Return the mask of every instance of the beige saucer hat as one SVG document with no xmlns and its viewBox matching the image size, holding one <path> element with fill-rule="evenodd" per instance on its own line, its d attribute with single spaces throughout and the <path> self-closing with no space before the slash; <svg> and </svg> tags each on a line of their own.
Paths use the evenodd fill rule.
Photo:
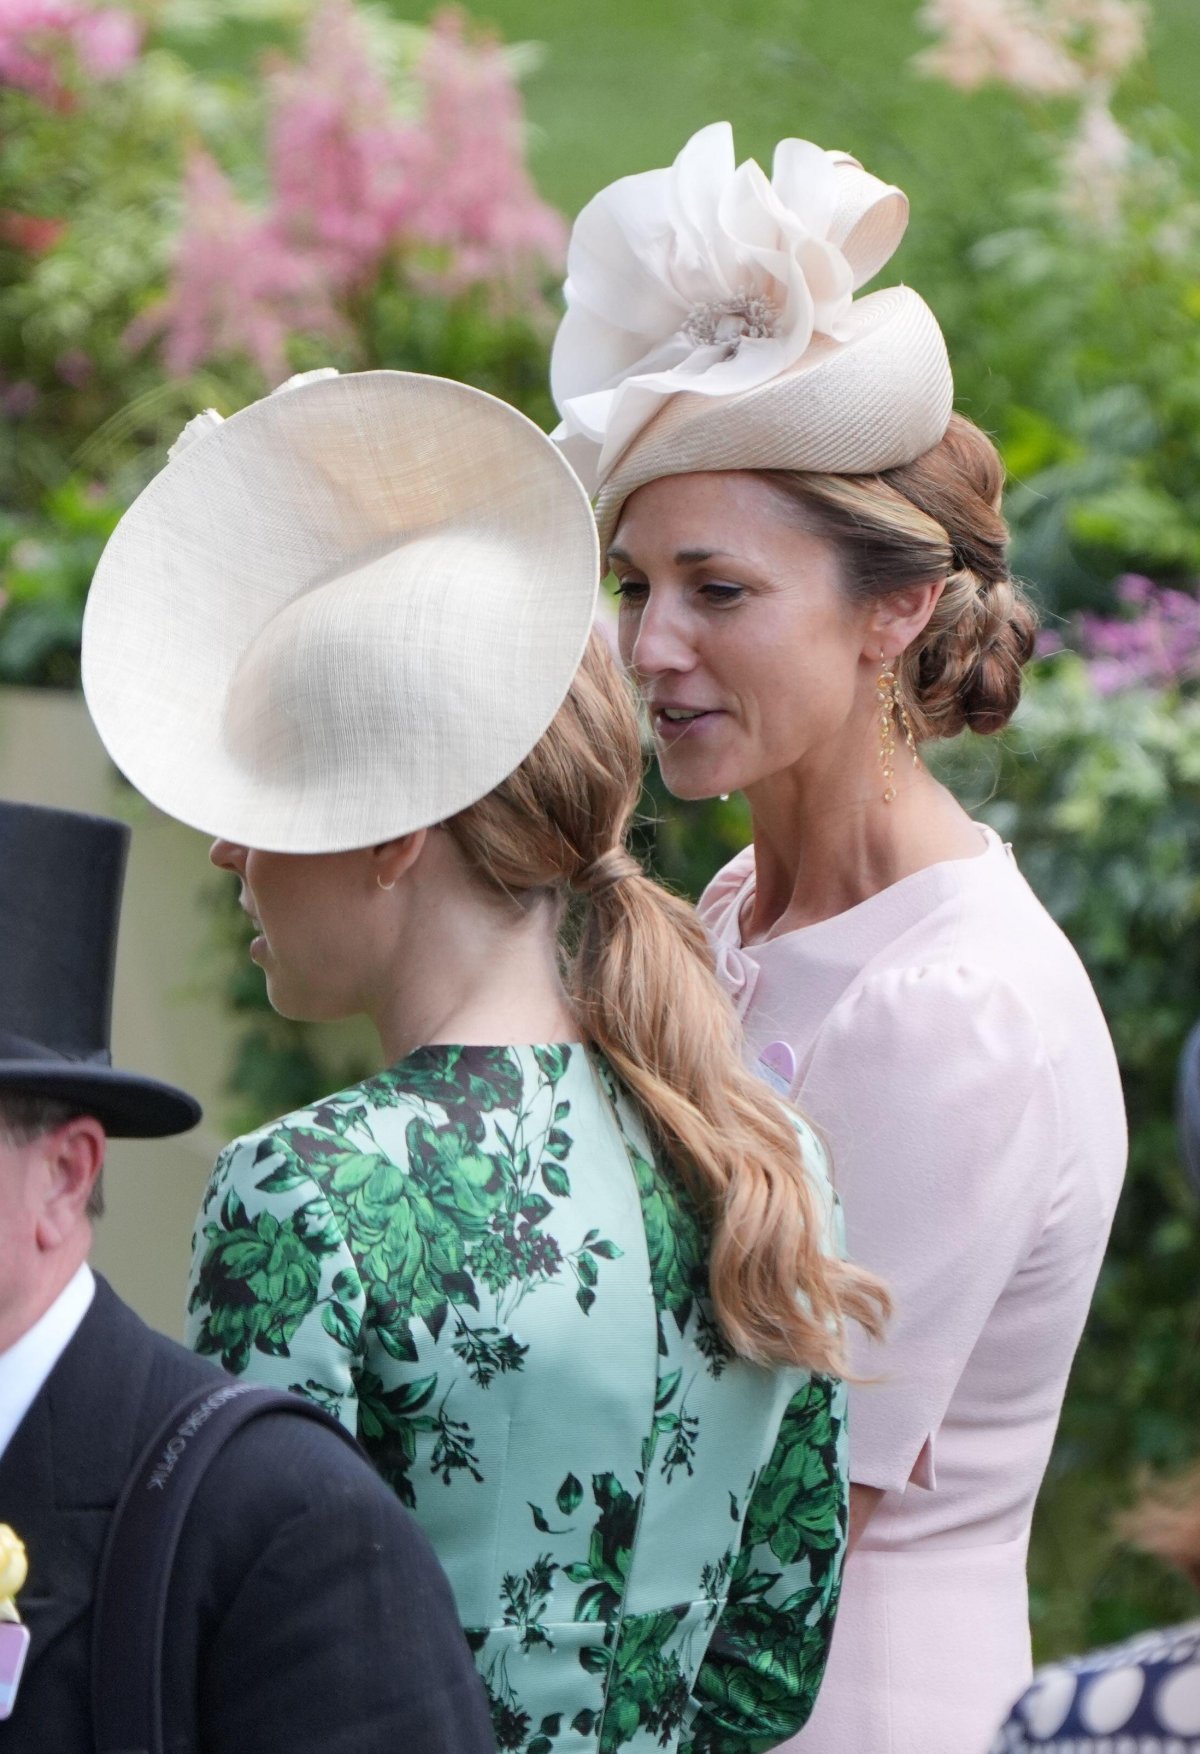
<svg viewBox="0 0 1200 1754">
<path fill-rule="evenodd" d="M 586 493 L 546 435 L 509 405 L 460 383 L 402 372 L 311 373 L 223 421 L 213 414 L 192 422 L 166 465 L 126 512 L 103 553 L 88 599 L 83 628 L 83 687 L 96 728 L 118 768 L 155 806 L 204 832 L 262 850 L 315 853 L 369 845 L 444 819 L 483 796 L 517 767 L 545 731 L 568 691 L 591 628 L 599 574 L 595 529 Z"/>
</svg>

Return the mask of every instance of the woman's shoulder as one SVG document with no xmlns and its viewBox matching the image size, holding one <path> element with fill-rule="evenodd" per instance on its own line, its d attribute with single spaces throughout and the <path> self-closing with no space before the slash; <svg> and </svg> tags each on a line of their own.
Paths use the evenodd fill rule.
<svg viewBox="0 0 1200 1754">
<path fill-rule="evenodd" d="M 979 1107 L 1015 1119 L 1039 1090 L 1047 1107 L 1056 1109 L 1054 1060 L 1041 1022 L 1020 984 L 989 964 L 947 956 L 928 960 L 914 959 L 864 971 L 830 1010 L 815 1037 L 805 1079 L 805 1092 L 821 1091 L 820 1115 L 829 1106 L 829 1079 L 842 1094 L 835 1107 L 853 1097 L 859 1112 L 872 1111 L 882 1102 L 899 1114 L 913 1104 L 927 1105 L 933 1088 L 938 1089 L 941 1126 L 979 1124 Z"/>
</svg>

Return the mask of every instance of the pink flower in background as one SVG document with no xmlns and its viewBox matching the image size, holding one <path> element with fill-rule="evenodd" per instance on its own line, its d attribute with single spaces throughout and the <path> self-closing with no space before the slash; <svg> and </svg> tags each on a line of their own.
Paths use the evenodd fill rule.
<svg viewBox="0 0 1200 1754">
<path fill-rule="evenodd" d="M 0 86 L 6 84 L 29 91 L 44 101 L 54 102 L 62 88 L 59 61 L 74 18 L 75 7 L 66 0 L 7 0 L 0 13 Z"/>
<path fill-rule="evenodd" d="M 1098 97 L 1085 106 L 1077 131 L 1063 155 L 1063 200 L 1073 212 L 1101 230 L 1111 230 L 1119 221 L 1122 199 L 1127 189 L 1133 153 L 1132 141 L 1116 121 L 1106 101 Z"/>
<path fill-rule="evenodd" d="M 102 80 L 118 78 L 137 60 L 141 42 L 141 25 L 128 13 L 114 8 L 97 11 L 82 10 L 78 13 L 71 33 L 84 72 L 93 79 Z"/>
<path fill-rule="evenodd" d="M 1073 95 L 1081 102 L 1074 134 L 1061 151 L 1059 203 L 1065 212 L 1100 232 L 1115 229 L 1129 193 L 1133 163 L 1132 143 L 1116 121 L 1110 105 L 1114 90 L 1124 72 L 1145 51 L 1147 12 L 1143 0 L 924 0 L 919 20 L 938 40 L 916 58 L 919 66 L 960 89 L 971 91 L 986 83 L 1002 84 L 1024 93 L 1042 97 Z"/>
<path fill-rule="evenodd" d="M 1145 48 L 1145 14 L 1141 0 L 925 0 L 919 16 L 924 27 L 940 40 L 918 57 L 919 64 L 961 90 L 973 90 L 986 83 L 998 83 L 1041 97 L 1087 92 L 1103 96 Z"/>
<path fill-rule="evenodd" d="M 0 7 L 0 87 L 6 84 L 28 91 L 45 103 L 58 106 L 69 99 L 69 73 L 75 68 L 91 79 L 104 80 L 120 76 L 138 56 L 142 28 L 132 16 L 120 8 L 93 8 L 79 0 L 2 0 Z"/>
<path fill-rule="evenodd" d="M 270 159 L 277 225 L 296 247 L 320 251 L 331 284 L 340 289 L 368 277 L 392 248 L 431 246 L 448 257 L 444 270 L 424 277 L 450 291 L 482 279 L 520 279 L 531 263 L 560 263 L 567 233 L 562 218 L 538 198 L 525 170 L 522 102 L 498 42 L 469 43 L 460 14 L 444 12 L 435 19 L 416 75 L 423 106 L 417 121 L 396 115 L 391 94 L 372 64 L 368 40 L 350 0 L 325 0 L 311 23 L 303 63 L 278 66 L 271 75 Z"/>
<path fill-rule="evenodd" d="M 418 155 L 416 127 L 393 116 L 391 94 L 374 68 L 360 19 L 346 0 L 328 0 L 315 14 L 308 33 L 304 62 L 278 65 L 270 75 L 272 107 L 269 152 L 277 226 L 298 246 L 321 251 L 327 272 L 334 285 L 350 284 L 371 271 L 410 218 L 416 199 L 411 173 L 413 159 Z"/>
<path fill-rule="evenodd" d="M 1115 83 L 1144 52 L 1146 45 L 1146 10 L 1139 0 L 1051 0 L 1052 14 L 1076 55 L 1092 79 L 1109 84 Z"/>
<path fill-rule="evenodd" d="M 500 43 L 492 38 L 470 43 L 462 13 L 450 9 L 435 16 L 417 74 L 426 98 L 415 165 L 420 190 L 411 227 L 417 240 L 448 249 L 451 259 L 441 281 L 450 289 L 486 279 L 523 280 L 534 264 L 558 268 L 564 260 L 568 227 L 560 214 L 539 198 L 524 163 L 524 106 Z"/>
<path fill-rule="evenodd" d="M 219 167 L 208 154 L 198 150 L 190 157 L 185 177 L 185 214 L 167 299 L 134 321 L 126 337 L 137 347 L 161 335 L 169 372 L 183 376 L 214 354 L 246 355 L 272 383 L 289 375 L 286 346 L 289 335 L 300 332 L 339 337 L 345 326 L 331 299 L 318 257 L 295 249 L 273 217 L 262 218 L 242 205 Z"/>
<path fill-rule="evenodd" d="M 1135 612 L 1131 617 L 1117 617 L 1086 613 L 1078 619 L 1078 642 L 1097 690 L 1105 694 L 1138 685 L 1165 686 L 1200 677 L 1200 594 L 1160 586 L 1140 575 L 1126 575 L 1117 582 L 1117 598 Z"/>
<path fill-rule="evenodd" d="M 918 57 L 919 65 L 961 90 L 972 91 L 987 83 L 998 83 L 1047 97 L 1077 92 L 1084 83 L 1083 72 L 1065 48 L 1050 20 L 1026 0 L 926 0 L 919 15 L 922 25 L 941 40 Z"/>
<path fill-rule="evenodd" d="M 261 215 L 244 206 L 215 162 L 203 152 L 193 155 L 186 177 L 184 222 L 166 300 L 132 324 L 127 338 L 136 346 L 161 336 L 168 370 L 182 375 L 220 353 L 248 355 L 273 382 L 288 375 L 287 342 L 296 333 L 349 337 L 348 303 L 394 260 L 411 283 L 449 294 L 481 280 L 537 306 L 544 267 L 562 263 L 566 222 L 537 195 L 524 165 L 523 109 L 508 62 L 498 42 L 470 43 L 460 16 L 451 12 L 435 19 L 415 79 L 418 116 L 402 113 L 374 63 L 365 27 L 351 0 L 324 0 L 313 14 L 299 63 L 278 63 L 268 71 L 270 206 Z"/>
</svg>

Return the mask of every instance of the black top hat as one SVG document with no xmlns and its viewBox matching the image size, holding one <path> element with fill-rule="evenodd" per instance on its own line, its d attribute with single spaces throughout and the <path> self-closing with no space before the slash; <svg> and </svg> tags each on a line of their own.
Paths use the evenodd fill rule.
<svg viewBox="0 0 1200 1754">
<path fill-rule="evenodd" d="M 110 1050 L 112 990 L 120 903 L 129 837 L 127 826 L 104 818 L 0 801 L 0 1093 L 58 1099 L 100 1119 L 108 1132 L 119 1137 L 160 1137 L 188 1130 L 200 1117 L 200 1106 L 186 1093 L 149 1078 L 112 1068 Z"/>
</svg>

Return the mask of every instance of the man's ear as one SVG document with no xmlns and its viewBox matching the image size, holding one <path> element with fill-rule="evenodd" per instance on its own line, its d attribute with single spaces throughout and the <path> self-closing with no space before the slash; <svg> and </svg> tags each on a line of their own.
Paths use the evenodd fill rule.
<svg viewBox="0 0 1200 1754">
<path fill-rule="evenodd" d="M 372 878 L 380 889 L 391 890 L 399 878 L 412 869 L 422 854 L 429 832 L 426 827 L 379 844 L 372 848 L 370 854 L 370 867 Z"/>
<path fill-rule="evenodd" d="M 882 654 L 889 662 L 894 660 L 925 630 L 946 584 L 946 578 L 942 577 L 891 592 L 877 603 L 871 615 L 863 655 L 872 662 L 877 662 Z"/>
<path fill-rule="evenodd" d="M 36 1229 L 37 1244 L 47 1253 L 65 1244 L 86 1220 L 89 1201 L 104 1164 L 107 1139 L 103 1127 L 94 1117 L 80 1116 L 65 1123 L 44 1136 L 39 1142 L 42 1152 L 42 1173 Z"/>
</svg>

